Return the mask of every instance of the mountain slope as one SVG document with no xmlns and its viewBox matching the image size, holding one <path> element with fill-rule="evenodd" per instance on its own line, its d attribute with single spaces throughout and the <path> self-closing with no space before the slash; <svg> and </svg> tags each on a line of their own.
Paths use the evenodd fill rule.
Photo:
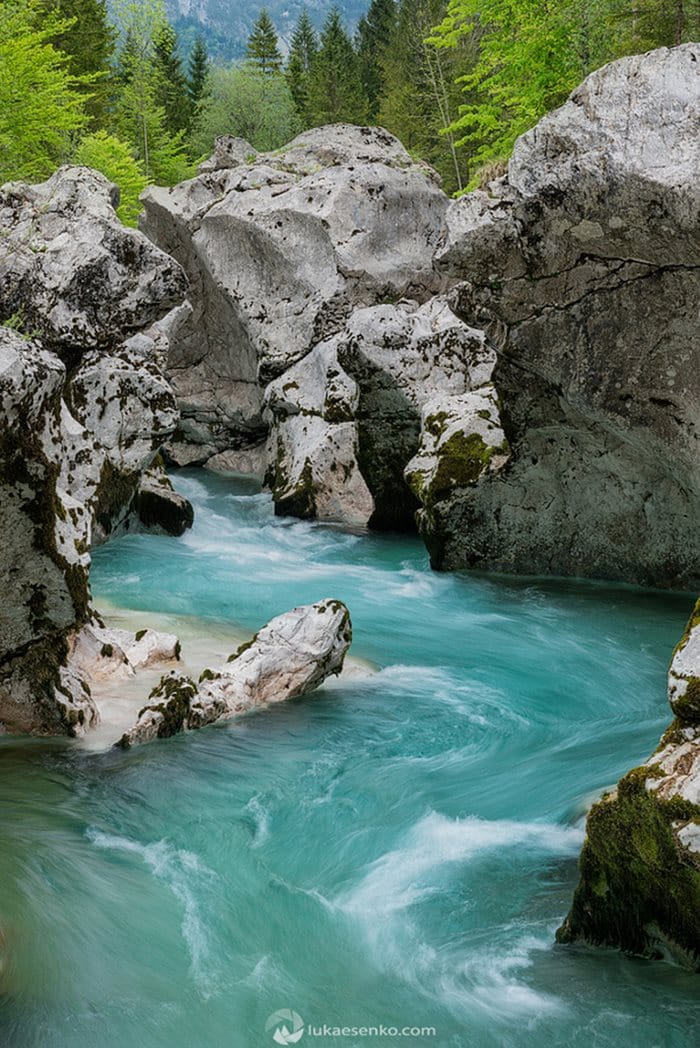
<svg viewBox="0 0 700 1048">
<path fill-rule="evenodd" d="M 166 6 L 170 20 L 180 35 L 184 50 L 188 49 L 197 34 L 202 33 L 212 56 L 217 59 L 229 59 L 241 57 L 251 28 L 262 6 L 266 6 L 284 47 L 290 39 L 295 23 L 304 4 L 302 0 L 271 0 L 265 5 L 259 0 L 166 0 Z M 337 5 L 348 25 L 354 30 L 357 22 L 368 6 L 368 0 L 346 0 Z M 306 5 L 315 24 L 320 27 L 327 12 L 333 5 L 333 0 L 308 0 Z"/>
</svg>

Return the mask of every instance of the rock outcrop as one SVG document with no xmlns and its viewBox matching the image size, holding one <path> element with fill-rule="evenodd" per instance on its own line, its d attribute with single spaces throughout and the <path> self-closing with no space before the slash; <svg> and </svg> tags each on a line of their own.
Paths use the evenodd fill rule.
<svg viewBox="0 0 700 1048">
<path fill-rule="evenodd" d="M 556 936 L 561 943 L 583 942 L 620 948 L 627 952 L 649 957 L 670 956 L 685 965 L 700 971 L 700 600 L 674 653 L 669 673 L 668 696 L 675 718 L 656 751 L 645 764 L 627 773 L 613 792 L 605 795 L 590 811 L 587 822 L 587 834 L 580 861 L 581 879 L 569 914 Z"/>
<path fill-rule="evenodd" d="M 139 713 L 136 723 L 121 738 L 118 745 L 125 748 L 157 738 L 165 738 L 184 731 L 197 729 L 218 720 L 238 716 L 258 708 L 304 695 L 315 689 L 329 676 L 340 674 L 352 636 L 350 617 L 346 606 L 339 601 L 327 599 L 311 605 L 296 608 L 275 618 L 259 631 L 251 641 L 241 646 L 221 668 L 204 670 L 197 683 L 177 670 L 162 678 Z"/>
<path fill-rule="evenodd" d="M 404 481 L 404 470 L 419 448 L 422 409 L 429 398 L 458 396 L 488 382 L 495 357 L 484 344 L 483 334 L 466 326 L 457 318 L 442 295 L 421 306 L 413 302 L 356 309 L 340 334 L 321 344 L 269 386 L 266 392 L 267 419 L 271 428 L 268 480 L 278 512 L 395 530 L 413 528 L 418 501 Z"/>
<path fill-rule="evenodd" d="M 464 321 L 484 329 L 498 357 L 493 378 L 510 455 L 506 468 L 487 468 L 475 479 L 429 498 L 419 520 L 437 568 L 476 567 L 511 572 L 589 576 L 663 586 L 700 586 L 700 545 L 690 537 L 700 513 L 700 347 L 697 328 L 700 303 L 700 113 L 698 45 L 689 44 L 616 61 L 588 77 L 564 105 L 519 139 L 505 177 L 449 206 L 447 239 L 435 262 L 447 276 L 464 280 L 452 303 Z M 434 436 L 427 432 L 423 455 L 434 455 Z"/>
<path fill-rule="evenodd" d="M 79 658 L 73 659 L 82 631 L 102 627 L 89 599 L 90 546 L 128 524 L 135 496 L 163 441 L 175 431 L 178 415 L 175 400 L 158 362 L 162 340 L 156 323 L 185 296 L 186 280 L 179 266 L 138 233 L 121 226 L 114 211 L 115 189 L 100 175 L 84 168 L 62 169 L 43 185 L 11 184 L 0 190 L 0 226 L 3 231 L 0 267 L 0 507 L 3 539 L 0 560 L 4 597 L 0 620 L 0 730 L 46 734 L 80 734 L 97 721 L 97 712 Z"/>
<path fill-rule="evenodd" d="M 238 140 L 220 140 L 215 155 L 198 177 L 172 189 L 151 188 L 145 192 L 142 227 L 155 243 L 182 263 L 190 279 L 192 312 L 181 314 L 171 336 L 169 372 L 183 413 L 177 440 L 201 446 L 209 454 L 259 443 L 266 432 L 261 413 L 264 386 L 341 329 L 354 309 L 410 297 L 422 302 L 441 289 L 445 281 L 431 264 L 442 233 L 448 201 L 431 170 L 413 161 L 397 140 L 381 129 L 336 125 L 306 132 L 274 154 L 256 154 Z"/>
<path fill-rule="evenodd" d="M 397 141 L 379 129 L 334 126 L 307 132 L 275 154 L 257 154 L 245 142 L 225 138 L 197 178 L 171 190 L 150 189 L 145 196 L 144 230 L 183 264 L 191 279 L 191 305 L 172 318 L 169 367 L 184 416 L 168 461 L 228 464 L 259 462 L 267 438 L 266 478 L 280 512 L 390 529 L 410 527 L 415 513 L 435 567 L 600 577 L 668 587 L 700 585 L 700 547 L 687 538 L 700 508 L 700 350 L 697 339 L 700 133 L 697 45 L 689 44 L 616 61 L 588 77 L 563 106 L 518 140 L 505 177 L 450 203 L 427 168 L 414 164 Z"/>
</svg>

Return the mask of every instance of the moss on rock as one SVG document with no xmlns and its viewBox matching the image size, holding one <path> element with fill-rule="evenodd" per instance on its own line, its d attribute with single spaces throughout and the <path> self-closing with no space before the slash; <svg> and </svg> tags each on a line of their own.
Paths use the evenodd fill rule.
<svg viewBox="0 0 700 1048">
<path fill-rule="evenodd" d="M 689 966 L 700 969 L 700 857 L 680 846 L 675 831 L 688 822 L 700 822 L 700 808 L 681 798 L 661 799 L 646 783 L 664 774 L 657 765 L 634 768 L 621 780 L 615 793 L 607 795 L 591 809 L 587 822 L 587 834 L 580 860 L 581 877 L 570 912 L 556 936 L 559 943 L 585 942 L 619 948 L 628 953 L 649 957 L 661 957 L 668 949 Z"/>
</svg>

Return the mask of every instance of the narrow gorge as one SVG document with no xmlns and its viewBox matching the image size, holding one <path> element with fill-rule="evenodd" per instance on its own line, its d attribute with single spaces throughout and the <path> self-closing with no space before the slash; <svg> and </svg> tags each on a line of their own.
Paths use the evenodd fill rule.
<svg viewBox="0 0 700 1048">
<path fill-rule="evenodd" d="M 120 223 L 118 189 L 89 167 L 64 166 L 42 184 L 10 183 L 0 188 L 0 467 L 1 471 L 0 794 L 10 801 L 0 881 L 0 1043 L 19 1048 L 269 1043 L 264 1022 L 277 1008 L 354 1027 L 367 1020 L 434 1029 L 427 1042 L 443 1045 L 615 1045 L 634 1022 L 642 1044 L 692 1044 L 700 962 L 700 601 L 700 546 L 694 531 L 700 507 L 700 46 L 684 44 L 618 60 L 589 75 L 564 104 L 519 138 L 506 170 L 473 191 L 450 199 L 436 174 L 383 128 L 336 124 L 309 130 L 273 153 L 224 136 L 194 178 L 172 187 L 147 187 L 138 231 Z"/>
</svg>

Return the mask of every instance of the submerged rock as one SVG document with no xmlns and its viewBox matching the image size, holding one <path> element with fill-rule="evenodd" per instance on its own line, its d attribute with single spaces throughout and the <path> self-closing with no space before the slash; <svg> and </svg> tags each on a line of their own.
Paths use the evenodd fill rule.
<svg viewBox="0 0 700 1048">
<path fill-rule="evenodd" d="M 698 102 L 699 45 L 689 44 L 616 61 L 590 75 L 565 104 L 518 140 L 505 177 L 449 206 L 447 238 L 435 261 L 443 273 L 465 281 L 454 298 L 455 309 L 466 322 L 483 327 L 499 358 L 493 375 L 511 455 L 506 469 L 487 471 L 427 505 L 420 522 L 437 568 L 477 567 L 505 571 L 588 576 L 664 586 L 700 586 L 700 544 L 691 539 L 692 523 L 700 514 L 700 344 L 696 333 L 700 293 L 700 106 Z"/>
<path fill-rule="evenodd" d="M 700 600 L 675 651 L 669 673 L 669 701 L 676 717 L 648 762 L 624 775 L 614 792 L 605 795 L 590 811 L 587 822 L 587 833 L 580 861 L 581 877 L 569 914 L 556 936 L 560 943 L 584 942 L 616 947 L 630 953 L 651 957 L 670 956 L 686 966 L 700 970 L 700 702 Z"/>
<path fill-rule="evenodd" d="M 98 713 L 77 650 L 85 652 L 84 631 L 101 627 L 89 597 L 90 546 L 128 525 L 134 495 L 164 440 L 174 431 L 178 416 L 174 397 L 158 365 L 159 341 L 153 326 L 185 292 L 185 278 L 179 267 L 138 233 L 121 226 L 113 209 L 114 188 L 95 171 L 65 168 L 41 186 L 9 185 L 0 189 L 0 221 L 5 236 L 0 267 L 0 521 L 3 537 L 0 559 L 4 598 L 0 626 L 0 731 L 79 735 L 97 722 Z"/>
<path fill-rule="evenodd" d="M 340 674 L 352 637 L 350 617 L 346 606 L 339 601 L 327 599 L 315 604 L 296 608 L 273 619 L 245 644 L 221 668 L 204 670 L 197 685 L 191 678 L 176 672 L 164 677 L 151 694 L 133 727 L 122 736 L 118 745 L 125 748 L 157 738 L 168 737 L 178 732 L 196 729 L 220 719 L 240 715 L 253 709 L 302 696 L 315 689 L 329 676 Z"/>
</svg>

